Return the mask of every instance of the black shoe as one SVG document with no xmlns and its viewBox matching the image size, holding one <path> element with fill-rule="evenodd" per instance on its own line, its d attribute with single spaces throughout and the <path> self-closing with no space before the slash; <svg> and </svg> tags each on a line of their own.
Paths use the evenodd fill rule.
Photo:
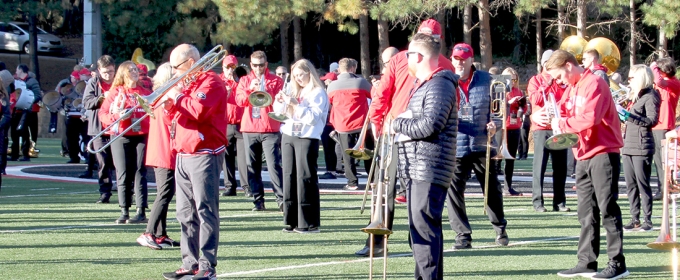
<svg viewBox="0 0 680 280">
<path fill-rule="evenodd" d="M 26 162 L 30 162 L 30 158 L 29 157 L 25 157 L 18 160 L 19 161 Z"/>
<path fill-rule="evenodd" d="M 197 270 L 188 270 L 183 268 L 179 268 L 178 270 L 171 272 L 167 272 L 162 274 L 165 279 L 179 279 L 185 276 L 190 275 L 194 275 L 199 271 Z"/>
<path fill-rule="evenodd" d="M 208 268 L 206 269 L 202 269 L 197 272 L 191 279 L 192 280 L 216 280 L 217 278 L 216 272 L 214 268 Z"/>
<path fill-rule="evenodd" d="M 145 209 L 143 208 L 137 208 L 137 212 L 136 216 L 132 219 L 130 219 L 126 222 L 129 224 L 136 224 L 147 223 L 148 219 L 147 221 L 145 214 Z"/>
<path fill-rule="evenodd" d="M 295 228 L 291 226 L 288 226 L 284 228 L 283 227 L 282 232 L 287 233 L 294 233 L 294 230 Z"/>
<path fill-rule="evenodd" d="M 571 209 L 568 207 L 561 205 L 560 205 L 556 207 L 553 207 L 553 211 L 556 212 L 570 212 Z"/>
<path fill-rule="evenodd" d="M 333 174 L 330 172 L 325 172 L 323 175 L 319 176 L 319 179 L 337 179 L 337 177 Z"/>
<path fill-rule="evenodd" d="M 7 161 L 18 161 L 18 157 L 9 157 L 8 156 Z"/>
<path fill-rule="evenodd" d="M 503 230 L 501 234 L 498 234 L 495 240 L 495 243 L 500 246 L 508 246 L 509 242 L 509 239 L 507 234 L 505 230 Z"/>
<path fill-rule="evenodd" d="M 470 249 L 472 248 L 471 244 L 471 240 L 465 239 L 457 239 L 456 242 L 452 248 L 452 249 L 459 250 L 466 249 Z"/>
<path fill-rule="evenodd" d="M 368 257 L 370 253 L 370 247 L 368 246 L 366 246 L 362 248 L 362 249 L 355 252 L 355 255 L 364 257 Z M 374 250 L 373 254 L 374 256 L 379 255 L 383 255 L 384 251 L 385 250 L 381 247 L 374 247 Z"/>
<path fill-rule="evenodd" d="M 589 268 L 576 266 L 574 268 L 558 272 L 557 275 L 561 277 L 565 277 L 570 278 L 581 276 L 584 277 L 589 278 L 593 276 L 598 272 L 596 271 L 598 270 Z"/>
<path fill-rule="evenodd" d="M 220 195 L 222 196 L 235 196 L 237 195 L 235 190 L 234 189 L 230 189 L 226 191 L 225 191 Z"/>
<path fill-rule="evenodd" d="M 640 221 L 635 219 L 633 219 L 627 224 L 623 226 L 624 231 L 635 231 L 640 230 L 641 226 Z"/>
<path fill-rule="evenodd" d="M 252 209 L 252 211 L 266 211 L 266 209 L 264 203 L 265 202 L 261 202 L 259 203 L 255 203 L 255 205 Z"/>
<path fill-rule="evenodd" d="M 320 233 L 320 231 L 318 227 L 311 227 L 307 228 L 296 228 L 295 227 L 294 232 L 302 234 L 309 234 L 316 233 Z"/>
<path fill-rule="evenodd" d="M 137 238 L 136 242 L 142 246 L 148 247 L 152 249 L 159 250 L 163 249 L 162 248 L 159 244 L 156 243 L 155 237 L 152 236 L 151 233 L 144 233 L 139 237 Z"/>
<path fill-rule="evenodd" d="M 659 201 L 663 199 L 663 194 L 661 193 L 657 193 L 653 195 L 652 199 L 655 201 Z"/>
<path fill-rule="evenodd" d="M 547 209 L 543 206 L 538 206 L 540 207 L 535 207 L 535 211 L 538 212 L 547 212 Z"/>
<path fill-rule="evenodd" d="M 653 229 L 653 225 L 651 221 L 647 220 L 643 222 L 640 227 L 640 231 L 651 231 Z"/>
<path fill-rule="evenodd" d="M 103 203 L 109 203 L 110 201 L 110 195 L 106 194 L 102 194 L 96 203 L 98 204 Z"/>
<path fill-rule="evenodd" d="M 129 219 L 129 215 L 122 215 L 115 221 L 117 225 L 118 224 L 125 224 L 127 223 Z"/>
<path fill-rule="evenodd" d="M 503 195 L 506 196 L 522 196 L 522 193 L 518 192 L 512 188 L 508 188 L 503 190 Z"/>
<path fill-rule="evenodd" d="M 86 172 L 78 176 L 80 178 L 91 178 L 93 177 L 93 173 L 90 171 L 86 171 Z"/>
<path fill-rule="evenodd" d="M 71 159 L 65 163 L 72 164 L 79 164 L 80 162 L 80 160 L 78 159 Z"/>
<path fill-rule="evenodd" d="M 618 263 L 610 261 L 604 269 L 600 272 L 594 275 L 591 279 L 603 279 L 614 280 L 624 278 L 630 274 L 626 268 L 625 264 Z"/>
</svg>

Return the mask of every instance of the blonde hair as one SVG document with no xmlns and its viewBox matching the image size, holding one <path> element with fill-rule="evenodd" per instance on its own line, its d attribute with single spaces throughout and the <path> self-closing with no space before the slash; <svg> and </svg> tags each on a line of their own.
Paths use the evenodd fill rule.
<svg viewBox="0 0 680 280">
<path fill-rule="evenodd" d="M 129 72 L 130 67 L 137 67 L 135 63 L 131 61 L 126 61 L 119 65 L 118 70 L 115 75 L 114 80 L 111 86 L 113 88 L 117 87 L 118 86 L 127 86 L 126 82 L 130 81 L 130 70 Z M 138 83 L 139 81 L 135 82 Z"/>
<path fill-rule="evenodd" d="M 517 79 L 516 83 L 519 83 L 519 76 L 515 69 L 514 69 L 510 67 L 506 67 L 501 74 L 503 75 L 507 75 L 514 76 L 516 80 Z M 516 86 L 513 81 L 512 87 L 514 87 Z"/>
<path fill-rule="evenodd" d="M 304 59 L 300 59 L 291 66 L 291 74 L 296 69 L 300 69 L 305 73 L 310 75 L 310 83 L 312 83 L 312 89 L 320 88 L 324 88 L 324 84 L 320 79 L 315 68 L 312 63 L 308 60 Z M 303 88 L 296 82 L 292 82 L 291 85 L 291 93 L 293 97 L 298 98 L 304 98 L 307 96 L 302 96 L 302 92 Z M 307 92 L 308 94 L 311 90 Z"/>
<path fill-rule="evenodd" d="M 153 90 L 155 90 L 164 84 L 172 78 L 172 68 L 170 63 L 166 62 L 159 66 L 156 73 L 152 79 L 153 83 Z"/>
<path fill-rule="evenodd" d="M 644 64 L 638 64 L 631 66 L 628 77 L 633 77 L 629 85 L 631 89 L 627 96 L 629 100 L 635 102 L 639 97 L 640 92 L 645 89 L 652 87 L 654 82 L 654 78 L 652 70 Z"/>
</svg>

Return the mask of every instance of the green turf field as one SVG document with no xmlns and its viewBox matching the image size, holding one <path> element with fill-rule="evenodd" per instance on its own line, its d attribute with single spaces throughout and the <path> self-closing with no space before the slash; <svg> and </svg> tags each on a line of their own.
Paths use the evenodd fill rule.
<svg viewBox="0 0 680 280">
<path fill-rule="evenodd" d="M 162 279 L 161 272 L 174 270 L 180 266 L 180 253 L 178 249 L 156 251 L 136 245 L 135 240 L 144 230 L 143 225 L 114 225 L 119 212 L 116 204 L 100 205 L 94 204 L 98 196 L 96 185 L 66 183 L 10 178 L 4 178 L 0 203 L 0 279 Z M 366 235 L 358 230 L 366 223 L 368 215 L 359 215 L 360 195 L 322 195 L 322 222 L 320 234 L 304 235 L 282 233 L 281 214 L 275 211 L 251 213 L 252 202 L 241 196 L 221 199 L 221 226 L 218 273 L 223 278 L 250 279 L 366 279 L 368 274 L 368 259 L 354 257 L 353 252 L 361 248 Z M 448 279 L 531 279 L 557 279 L 556 272 L 574 266 L 579 225 L 574 214 L 532 212 L 529 198 L 506 198 L 505 203 L 511 247 L 501 248 L 492 245 L 495 235 L 487 219 L 482 214 L 482 198 L 468 198 L 468 211 L 473 227 L 474 246 L 483 248 L 445 253 L 445 274 Z M 647 233 L 626 233 L 624 249 L 632 279 L 670 279 L 670 253 L 654 251 L 644 246 L 658 235 L 656 231 Z M 411 279 L 414 263 L 407 241 L 407 225 L 405 206 L 397 206 L 395 233 L 390 239 L 390 254 L 402 256 L 388 259 L 389 279 Z M 173 219 L 169 221 L 169 235 L 179 240 L 179 224 Z M 453 245 L 454 234 L 445 224 L 446 250 Z M 627 220 L 627 202 L 620 201 Z M 600 268 L 608 261 L 603 250 Z M 169 218 L 175 218 L 173 203 Z M 660 219 L 656 217 L 653 222 L 658 226 Z M 269 206 L 274 204 L 269 194 Z M 567 204 L 576 205 L 572 198 Z M 657 216 L 661 210 L 656 206 Z"/>
</svg>

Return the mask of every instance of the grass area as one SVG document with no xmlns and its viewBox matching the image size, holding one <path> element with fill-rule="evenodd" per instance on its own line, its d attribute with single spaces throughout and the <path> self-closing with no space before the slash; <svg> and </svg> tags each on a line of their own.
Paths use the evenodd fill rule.
<svg viewBox="0 0 680 280">
<path fill-rule="evenodd" d="M 161 272 L 174 270 L 180 266 L 180 253 L 178 249 L 156 251 L 137 245 L 134 240 L 145 230 L 143 225 L 114 225 L 120 211 L 116 204 L 100 205 L 94 204 L 98 196 L 96 185 L 29 180 L 5 177 L 0 195 L 0 268 L 0 279 L 162 279 Z M 277 211 L 251 213 L 252 202 L 242 196 L 221 198 L 220 242 L 217 271 L 221 278 L 254 279 L 366 279 L 368 274 L 368 259 L 355 257 L 352 253 L 363 246 L 366 235 L 359 230 L 367 222 L 368 214 L 359 215 L 360 195 L 322 195 L 322 233 L 307 235 L 281 233 L 282 217 Z M 505 198 L 505 206 L 511 243 L 524 242 L 507 248 L 493 246 L 495 235 L 486 217 L 482 215 L 482 198 L 468 198 L 468 211 L 473 229 L 473 246 L 489 247 L 445 253 L 445 274 L 448 279 L 558 279 L 555 272 L 576 265 L 577 236 L 580 227 L 574 214 L 533 212 L 528 198 Z M 632 279 L 670 279 L 670 253 L 651 250 L 644 245 L 658 236 L 657 232 L 625 233 L 624 250 Z M 398 205 L 395 222 L 395 232 L 389 242 L 391 255 L 408 254 L 406 208 Z M 409 255 L 388 259 L 388 274 L 390 279 L 412 279 L 414 260 Z M 174 202 L 169 215 L 168 234 L 179 240 L 179 224 L 174 220 Z M 455 234 L 445 222 L 445 250 L 453 245 Z M 607 261 L 603 238 L 602 254 L 599 260 L 601 269 Z M 620 200 L 625 220 L 629 218 L 626 200 Z M 317 265 L 313 267 L 280 269 L 284 266 Z M 268 205 L 275 205 L 268 194 Z M 657 217 L 653 222 L 658 226 L 661 220 Z M 577 201 L 571 200 L 567 203 L 574 206 Z M 662 213 L 657 205 L 654 213 Z"/>
</svg>

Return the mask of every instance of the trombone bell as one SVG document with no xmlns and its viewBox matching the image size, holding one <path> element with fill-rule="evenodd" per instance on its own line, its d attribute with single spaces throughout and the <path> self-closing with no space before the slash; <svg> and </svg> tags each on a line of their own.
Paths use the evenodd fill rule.
<svg viewBox="0 0 680 280">
<path fill-rule="evenodd" d="M 289 119 L 285 114 L 275 113 L 276 112 L 272 112 L 268 113 L 269 118 L 273 119 L 280 122 L 283 122 Z"/>
<path fill-rule="evenodd" d="M 370 223 L 366 228 L 362 228 L 361 230 L 366 233 L 377 235 L 388 235 L 392 234 L 392 231 L 387 228 L 384 222 L 385 221 L 379 220 L 381 221 L 375 221 Z"/>
<path fill-rule="evenodd" d="M 578 139 L 577 135 L 573 133 L 564 133 L 555 135 L 547 139 L 545 143 L 545 147 L 551 150 L 560 150 L 569 148 L 573 146 L 577 143 Z"/>
<path fill-rule="evenodd" d="M 350 149 L 346 149 L 344 153 L 355 159 L 360 160 L 369 160 L 374 156 L 374 152 L 373 151 L 368 149 L 363 148 L 358 150 Z"/>
<path fill-rule="evenodd" d="M 271 105 L 273 100 L 272 99 L 271 95 L 264 91 L 255 91 L 250 94 L 248 99 L 251 106 L 258 108 L 262 108 L 267 107 Z"/>
</svg>

